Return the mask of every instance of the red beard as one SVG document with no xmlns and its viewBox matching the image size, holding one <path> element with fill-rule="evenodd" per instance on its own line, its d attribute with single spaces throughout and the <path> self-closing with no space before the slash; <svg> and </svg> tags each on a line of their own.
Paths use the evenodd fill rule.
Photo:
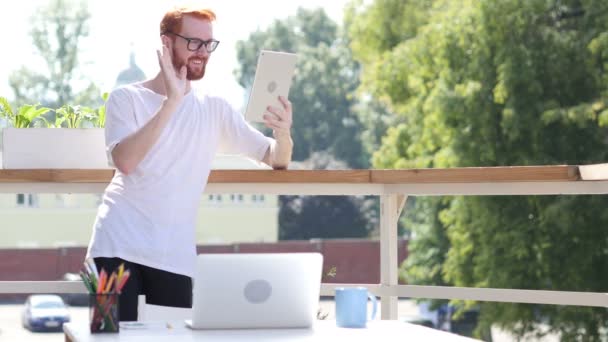
<svg viewBox="0 0 608 342">
<path fill-rule="evenodd" d="M 202 79 L 205 73 L 207 61 L 207 58 L 200 57 L 200 58 L 196 57 L 192 57 L 187 61 L 177 59 L 175 48 L 173 48 L 173 54 L 172 59 L 175 70 L 179 71 L 182 66 L 186 66 L 187 72 L 186 79 L 190 81 L 194 81 Z M 190 67 L 188 62 L 193 59 L 197 59 L 197 58 L 202 60 L 202 64 L 198 67 L 192 68 Z"/>
</svg>

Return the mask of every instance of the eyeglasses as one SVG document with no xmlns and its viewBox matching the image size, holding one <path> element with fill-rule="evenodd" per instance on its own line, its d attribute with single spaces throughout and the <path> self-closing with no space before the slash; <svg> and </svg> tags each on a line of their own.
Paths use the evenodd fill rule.
<svg viewBox="0 0 608 342">
<path fill-rule="evenodd" d="M 196 38 L 191 38 L 185 37 L 179 34 L 169 31 L 168 31 L 163 34 L 172 34 L 182 38 L 187 41 L 187 49 L 190 51 L 198 51 L 204 45 L 206 50 L 209 54 L 215 51 L 220 42 L 218 40 L 212 39 L 206 41 Z"/>
</svg>

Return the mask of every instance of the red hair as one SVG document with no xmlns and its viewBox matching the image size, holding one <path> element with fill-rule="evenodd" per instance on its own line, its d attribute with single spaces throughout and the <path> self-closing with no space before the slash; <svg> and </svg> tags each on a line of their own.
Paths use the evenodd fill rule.
<svg viewBox="0 0 608 342">
<path fill-rule="evenodd" d="M 215 13 L 209 9 L 197 9 L 190 7 L 176 7 L 166 13 L 161 21 L 160 26 L 160 35 L 170 32 L 179 33 L 182 27 L 182 23 L 184 15 L 189 15 L 199 19 L 202 19 L 210 21 L 214 21 L 216 17 Z"/>
</svg>

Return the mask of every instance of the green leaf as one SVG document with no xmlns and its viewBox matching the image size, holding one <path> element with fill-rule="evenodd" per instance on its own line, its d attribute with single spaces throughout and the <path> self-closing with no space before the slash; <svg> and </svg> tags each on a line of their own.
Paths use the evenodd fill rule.
<svg viewBox="0 0 608 342">
<path fill-rule="evenodd" d="M 49 108 L 44 107 L 38 108 L 39 104 L 36 105 L 22 107 L 20 110 L 18 115 L 22 115 L 26 118 L 31 122 L 32 121 L 36 118 L 52 110 Z M 21 109 L 25 109 L 22 113 Z"/>
<path fill-rule="evenodd" d="M 42 122 L 43 122 L 44 126 L 44 127 L 48 128 L 52 128 L 54 127 L 51 122 L 50 122 L 45 118 L 41 116 L 37 119 Z"/>
<path fill-rule="evenodd" d="M 105 127 L 106 115 L 106 109 L 105 105 L 103 105 L 99 107 L 98 112 L 98 119 L 96 123 L 96 127 L 102 128 Z"/>
<path fill-rule="evenodd" d="M 56 117 L 54 125 L 54 127 L 58 128 L 62 127 L 62 126 L 66 119 L 66 117 Z"/>
<path fill-rule="evenodd" d="M 10 121 L 13 116 L 14 116 L 12 108 L 7 99 L 3 97 L 0 97 L 0 116 L 5 118 Z"/>
<path fill-rule="evenodd" d="M 598 120 L 600 127 L 607 127 L 608 125 L 608 109 L 604 110 L 598 115 Z"/>
</svg>

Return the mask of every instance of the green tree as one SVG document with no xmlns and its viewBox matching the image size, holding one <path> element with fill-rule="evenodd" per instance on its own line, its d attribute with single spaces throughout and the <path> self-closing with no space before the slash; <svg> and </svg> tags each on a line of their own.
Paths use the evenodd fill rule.
<svg viewBox="0 0 608 342">
<path fill-rule="evenodd" d="M 39 8 L 30 18 L 31 26 L 30 34 L 33 40 L 33 44 L 44 63 L 41 70 L 35 70 L 24 66 L 9 75 L 9 84 L 15 94 L 15 102 L 19 105 L 27 103 L 41 103 L 46 106 L 56 108 L 73 101 L 83 105 L 101 104 L 100 92 L 92 82 L 86 80 L 78 71 L 81 42 L 88 34 L 88 21 L 90 17 L 87 1 L 54 0 L 45 7 Z"/>
<path fill-rule="evenodd" d="M 368 237 L 371 231 L 377 226 L 378 218 L 373 207 L 377 205 L 374 199 L 352 196 L 280 196 L 279 227 L 279 240 L 306 240 L 316 238 L 363 238 Z M 309 169 L 346 169 L 345 163 L 337 160 L 326 152 L 315 152 L 306 162 L 296 163 L 296 168 Z"/>
<path fill-rule="evenodd" d="M 608 3 L 600 0 L 561 1 L 477 0 L 396 1 L 382 0 L 365 7 L 352 6 L 350 14 L 352 47 L 363 66 L 363 86 L 365 91 L 387 104 L 391 112 L 399 113 L 398 124 L 389 128 L 381 147 L 373 156 L 374 167 L 435 167 L 594 163 L 607 160 L 606 124 L 608 117 Z M 608 286 L 608 263 L 608 231 L 602 228 L 608 223 L 605 209 L 608 199 L 598 196 L 529 196 L 525 197 L 458 197 L 438 199 L 419 198 L 416 206 L 426 214 L 410 218 L 415 235 L 410 259 L 403 269 L 410 283 L 445 284 L 463 286 L 607 292 Z M 565 340 L 601 341 L 602 327 L 608 326 L 608 312 L 600 309 L 513 304 L 481 303 L 481 329 L 497 324 L 518 334 L 535 333 L 538 322 L 546 323 Z M 410 29 L 396 30 L 400 22 L 406 23 Z M 382 40 L 386 34 L 386 42 L 372 44 L 370 38 Z"/>
<path fill-rule="evenodd" d="M 240 66 L 236 73 L 238 82 L 247 89 L 252 86 L 259 50 L 264 49 L 294 52 L 298 54 L 297 70 L 289 96 L 294 108 L 294 120 L 292 133 L 294 142 L 293 160 L 303 161 L 309 158 L 313 152 L 326 151 L 354 168 L 367 167 L 369 163 L 369 155 L 365 153 L 359 137 L 360 123 L 357 115 L 352 109 L 354 102 L 352 94 L 358 86 L 358 65 L 353 60 L 347 43 L 337 24 L 330 19 L 322 9 L 311 10 L 298 9 L 296 16 L 276 21 L 266 30 L 253 32 L 249 38 L 237 43 L 237 54 Z"/>
<path fill-rule="evenodd" d="M 355 168 L 368 167 L 370 155 L 363 146 L 360 135 L 361 123 L 355 109 L 354 92 L 359 84 L 359 66 L 353 59 L 344 34 L 336 23 L 332 21 L 322 9 L 310 10 L 300 8 L 295 16 L 275 21 L 268 29 L 252 33 L 248 39 L 237 43 L 237 54 L 240 66 L 236 73 L 238 81 L 246 89 L 252 86 L 259 50 L 264 49 L 294 52 L 298 54 L 296 74 L 289 96 L 294 108 L 294 120 L 292 134 L 294 141 L 293 161 L 299 161 L 307 168 Z M 355 197 L 333 196 L 280 196 L 279 231 L 280 239 L 297 239 L 351 237 L 367 237 L 377 221 L 377 207 L 372 200 Z"/>
</svg>

